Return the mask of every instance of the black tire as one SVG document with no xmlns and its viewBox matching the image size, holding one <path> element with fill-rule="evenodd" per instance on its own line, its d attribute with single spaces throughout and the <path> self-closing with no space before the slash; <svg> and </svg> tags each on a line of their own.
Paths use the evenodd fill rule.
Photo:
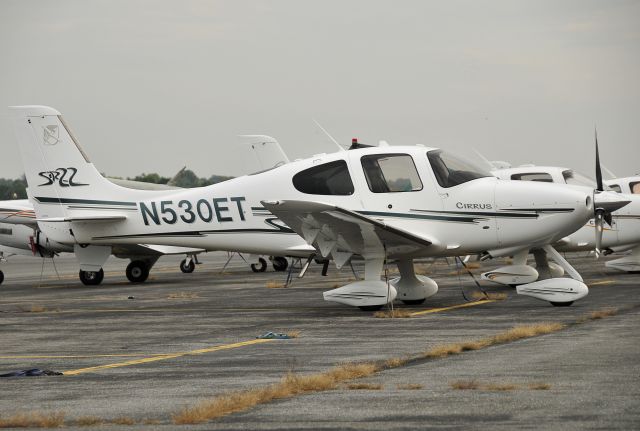
<svg viewBox="0 0 640 431">
<path fill-rule="evenodd" d="M 422 298 L 424 299 L 408 300 L 402 300 L 403 303 L 407 305 L 417 305 L 421 304 L 425 302 L 426 298 Z"/>
<path fill-rule="evenodd" d="M 195 269 L 195 263 L 193 259 L 190 260 L 188 265 L 186 259 L 184 259 L 180 264 L 180 270 L 184 273 L 192 273 Z"/>
<path fill-rule="evenodd" d="M 148 266 L 145 262 L 141 261 L 133 261 L 129 263 L 126 269 L 126 275 L 128 279 L 131 283 L 142 283 L 146 281 L 149 275 L 149 270 Z"/>
<path fill-rule="evenodd" d="M 4 280 L 4 275 L 2 271 L 0 271 L 0 283 L 1 285 Z"/>
<path fill-rule="evenodd" d="M 265 272 L 267 267 L 267 263 L 265 259 L 261 258 L 259 258 L 259 262 L 258 265 L 254 264 L 251 264 L 250 266 L 253 272 Z"/>
<path fill-rule="evenodd" d="M 272 263 L 273 267 L 275 271 L 280 272 L 286 271 L 287 268 L 289 264 L 287 259 L 285 257 L 277 256 L 273 258 Z"/>
<path fill-rule="evenodd" d="M 566 302 L 549 302 L 555 307 L 567 307 L 572 305 L 574 301 Z"/>
<path fill-rule="evenodd" d="M 79 277 L 81 281 L 84 285 L 91 286 L 99 285 L 103 281 L 104 273 L 103 268 L 98 271 L 87 271 L 79 270 Z"/>
<path fill-rule="evenodd" d="M 363 311 L 377 311 L 383 308 L 384 306 L 384 304 L 380 305 L 364 306 L 362 306 L 358 307 Z"/>
</svg>

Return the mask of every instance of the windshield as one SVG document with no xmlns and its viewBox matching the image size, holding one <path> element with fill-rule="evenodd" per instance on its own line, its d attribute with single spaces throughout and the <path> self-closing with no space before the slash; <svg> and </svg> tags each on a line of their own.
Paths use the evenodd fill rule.
<svg viewBox="0 0 640 431">
<path fill-rule="evenodd" d="M 428 158 L 438 183 L 442 187 L 448 188 L 470 181 L 480 178 L 489 177 L 493 176 L 489 172 L 467 160 L 444 151 L 440 150 L 434 150 L 427 153 Z"/>
<path fill-rule="evenodd" d="M 566 170 L 562 173 L 565 180 L 566 184 L 584 186 L 591 188 L 596 188 L 596 182 L 590 178 L 587 177 L 572 170 Z"/>
</svg>

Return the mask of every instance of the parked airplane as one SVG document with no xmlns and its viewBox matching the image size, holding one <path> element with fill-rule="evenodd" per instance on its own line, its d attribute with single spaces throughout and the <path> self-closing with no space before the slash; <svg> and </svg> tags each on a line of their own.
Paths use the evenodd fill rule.
<svg viewBox="0 0 640 431">
<path fill-rule="evenodd" d="M 125 190 L 103 179 L 69 131 L 58 110 L 42 106 L 11 107 L 30 192 L 40 227 L 51 240 L 73 246 L 82 270 L 98 271 L 116 244 L 135 244 L 140 242 L 261 254 L 307 257 L 309 262 L 317 253 L 342 267 L 354 254 L 365 260 L 365 279 L 324 293 L 324 299 L 365 308 L 383 306 L 397 297 L 407 303 L 419 303 L 437 292 L 437 284 L 428 277 L 414 275 L 413 258 L 431 256 L 451 256 L 555 242 L 578 229 L 599 209 L 624 206 L 615 193 L 598 193 L 595 207 L 594 194 L 540 183 L 502 181 L 441 150 L 419 146 L 359 148 L 292 162 L 268 171 L 201 188 L 165 192 Z M 563 306 L 588 295 L 587 285 L 573 278 L 541 280 L 518 292 Z M 379 278 L 385 261 L 396 260 L 401 276 L 387 284 Z"/>
<path fill-rule="evenodd" d="M 595 250 L 599 253 L 608 254 L 612 252 L 639 248 L 640 240 L 640 196 L 625 194 L 623 199 L 629 200 L 629 204 L 613 212 L 608 224 L 597 225 L 594 217 L 578 230 L 562 238 L 553 244 L 554 249 L 561 252 L 571 252 Z M 545 254 L 539 249 L 531 247 L 512 253 L 513 263 L 482 274 L 481 278 L 503 284 L 515 285 L 533 282 L 538 279 L 540 271 L 550 271 L 556 277 L 561 277 L 564 271 L 562 266 L 547 261 Z M 587 191 L 598 187 L 595 181 L 571 169 L 560 167 L 526 165 L 513 168 L 497 169 L 491 172 L 500 179 L 553 183 Z M 636 266 L 640 264 L 633 252 L 631 256 L 604 263 L 609 267 L 632 272 Z M 528 255 L 532 250 L 536 259 L 537 269 L 526 264 Z M 594 231 L 602 233 L 598 242 L 598 235 L 594 235 Z"/>
</svg>

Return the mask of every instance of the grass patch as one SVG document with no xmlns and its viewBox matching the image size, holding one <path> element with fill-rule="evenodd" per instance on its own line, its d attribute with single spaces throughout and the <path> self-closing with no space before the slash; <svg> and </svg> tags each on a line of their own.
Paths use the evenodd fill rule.
<svg viewBox="0 0 640 431">
<path fill-rule="evenodd" d="M 267 288 L 272 289 L 286 288 L 287 287 L 284 283 L 277 281 L 268 281 L 266 285 Z"/>
<path fill-rule="evenodd" d="M 33 412 L 31 413 L 18 413 L 8 417 L 0 417 L 0 428 L 25 428 L 29 427 L 34 428 L 57 428 L 64 425 L 64 419 L 65 415 L 64 412 Z"/>
<path fill-rule="evenodd" d="M 383 388 L 384 387 L 380 384 L 374 383 L 354 383 L 346 385 L 348 386 L 346 387 L 351 390 L 382 390 Z"/>
<path fill-rule="evenodd" d="M 33 305 L 28 309 L 23 311 L 34 313 L 38 313 L 45 312 L 47 311 L 47 308 L 43 306 L 39 305 Z"/>
<path fill-rule="evenodd" d="M 197 293 L 183 292 L 179 292 L 177 293 L 170 293 L 167 297 L 167 299 L 190 299 L 199 298 L 199 297 Z"/>
<path fill-rule="evenodd" d="M 516 326 L 504 332 L 492 336 L 464 342 L 441 345 L 436 346 L 423 353 L 422 357 L 427 358 L 441 358 L 462 353 L 466 351 L 472 351 L 482 349 L 492 345 L 501 344 L 559 331 L 566 326 L 560 323 L 541 323 L 533 325 L 522 325 Z"/>
<path fill-rule="evenodd" d="M 547 383 L 541 383 L 537 382 L 539 383 L 532 383 L 528 385 L 528 388 L 531 390 L 549 390 L 551 387 L 551 385 Z"/>
<path fill-rule="evenodd" d="M 109 421 L 113 424 L 124 425 L 133 425 L 137 422 L 135 420 L 129 417 L 119 417 Z"/>
<path fill-rule="evenodd" d="M 284 334 L 291 338 L 298 338 L 300 335 L 301 331 L 299 330 L 292 330 L 287 332 Z"/>
<path fill-rule="evenodd" d="M 332 368 L 326 372 L 307 375 L 301 375 L 289 372 L 279 382 L 265 387 L 233 392 L 217 396 L 209 400 L 203 401 L 192 407 L 187 407 L 172 416 L 173 424 L 192 424 L 201 423 L 237 412 L 246 410 L 256 405 L 270 402 L 277 399 L 288 398 L 298 394 L 324 391 L 336 388 L 338 383 L 371 375 L 381 369 L 373 363 L 349 363 Z"/>
<path fill-rule="evenodd" d="M 615 315 L 619 311 L 615 308 L 605 308 L 605 309 L 594 311 L 589 314 L 589 320 L 596 320 L 601 319 Z"/>
<path fill-rule="evenodd" d="M 396 358 L 391 358 L 385 361 L 384 366 L 384 368 L 397 368 L 404 365 L 408 362 L 408 359 L 406 358 L 394 357 Z"/>
<path fill-rule="evenodd" d="M 420 384 L 398 384 L 397 387 L 397 389 L 406 390 L 418 390 L 423 389 L 424 386 Z"/>
<path fill-rule="evenodd" d="M 98 417 L 92 416 L 83 416 L 76 419 L 75 418 L 74 424 L 78 426 L 93 426 L 100 425 L 104 424 L 104 420 Z"/>
<path fill-rule="evenodd" d="M 510 391 L 518 389 L 518 386 L 514 384 L 506 383 L 490 383 L 492 384 L 487 384 L 480 387 L 484 390 L 491 391 Z"/>
<path fill-rule="evenodd" d="M 465 262 L 466 268 L 471 269 L 477 269 L 481 268 L 481 264 L 477 262 L 467 262 L 466 264 Z"/>
<path fill-rule="evenodd" d="M 155 419 L 144 419 L 142 423 L 146 425 L 158 425 L 162 423 L 159 420 Z"/>
<path fill-rule="evenodd" d="M 378 311 L 372 315 L 376 318 L 410 318 L 413 312 L 403 309 L 395 309 L 391 310 Z"/>
<path fill-rule="evenodd" d="M 478 300 L 486 300 L 484 299 L 493 300 L 503 300 L 507 299 L 508 295 L 506 293 L 498 292 L 487 292 L 486 294 L 482 292 L 474 291 L 471 295 L 472 298 Z"/>
<path fill-rule="evenodd" d="M 475 380 L 459 380 L 454 382 L 450 383 L 451 388 L 458 390 L 475 390 L 479 388 L 480 387 L 479 383 Z"/>
</svg>

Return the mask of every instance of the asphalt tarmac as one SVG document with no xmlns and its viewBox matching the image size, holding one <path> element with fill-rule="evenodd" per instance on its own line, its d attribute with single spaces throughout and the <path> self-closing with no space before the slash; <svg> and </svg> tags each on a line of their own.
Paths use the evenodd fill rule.
<svg viewBox="0 0 640 431">
<path fill-rule="evenodd" d="M 99 428 L 164 429 L 403 429 L 430 428 L 463 429 L 640 429 L 640 276 L 606 270 L 603 263 L 583 254 L 567 256 L 591 288 L 589 296 L 569 307 L 558 308 L 533 298 L 516 295 L 514 289 L 482 283 L 485 291 L 507 293 L 506 300 L 470 304 L 466 301 L 479 289 L 465 272 L 458 276 L 454 260 L 419 263 L 418 269 L 438 281 L 440 292 L 419 306 L 395 305 L 416 313 L 411 319 L 377 319 L 373 313 L 323 301 L 321 292 L 346 283 L 354 277 L 350 269 L 330 269 L 328 277 L 321 277 L 319 265 L 313 265 L 305 277 L 286 288 L 268 288 L 282 283 L 287 274 L 278 272 L 253 273 L 242 259 L 235 255 L 223 272 L 227 253 L 208 253 L 193 274 L 182 274 L 178 268 L 179 257 L 161 258 L 147 283 L 132 286 L 123 275 L 127 261 L 111 259 L 105 267 L 105 279 L 101 286 L 86 287 L 77 280 L 77 265 L 72 257 L 56 258 L 57 275 L 49 260 L 41 273 L 41 260 L 15 256 L 0 266 L 6 277 L 0 288 L 0 373 L 37 367 L 66 373 L 62 376 L 0 378 L 0 417 L 29 411 L 64 412 L 69 422 L 84 416 L 132 419 L 137 425 L 103 425 Z M 593 311 L 616 307 L 616 316 L 575 325 L 559 332 L 442 359 L 418 362 L 359 380 L 381 389 L 353 390 L 342 384 L 338 389 L 276 401 L 200 425 L 174 425 L 170 415 L 185 407 L 224 392 L 273 384 L 289 371 L 308 373 L 324 371 L 337 364 L 354 361 L 373 361 L 415 354 L 437 345 L 491 336 L 517 325 L 545 322 L 574 323 Z M 269 332 L 301 331 L 299 337 L 287 340 L 257 340 L 256 336 Z M 497 260 L 473 269 L 475 275 L 505 263 Z M 453 389 L 454 382 L 476 382 L 477 389 Z"/>
</svg>

